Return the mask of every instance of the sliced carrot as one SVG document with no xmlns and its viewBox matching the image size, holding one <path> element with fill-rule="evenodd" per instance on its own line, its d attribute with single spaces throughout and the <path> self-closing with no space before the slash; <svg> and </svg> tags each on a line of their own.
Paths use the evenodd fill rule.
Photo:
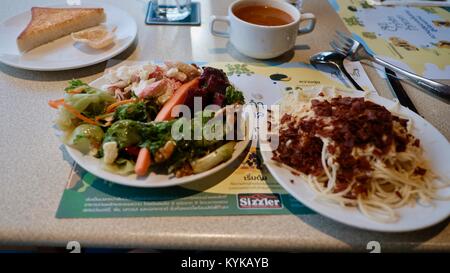
<svg viewBox="0 0 450 273">
<path fill-rule="evenodd" d="M 199 84 L 199 78 L 196 78 L 186 83 L 185 83 L 179 87 L 168 101 L 164 104 L 162 108 L 159 112 L 155 119 L 155 121 L 161 121 L 168 120 L 172 119 L 171 113 L 173 108 L 177 105 L 184 104 L 188 96 L 189 92 L 195 88 L 197 88 Z"/>
<path fill-rule="evenodd" d="M 56 109 L 61 105 L 64 103 L 64 99 L 62 98 L 63 99 L 53 100 L 48 101 L 48 105 L 53 108 Z"/>
<path fill-rule="evenodd" d="M 113 103 L 107 107 L 105 112 L 108 113 L 113 112 L 115 109 L 116 108 L 121 105 L 131 103 L 136 101 L 135 97 L 130 99 L 125 100 L 114 102 L 116 103 Z"/>
<path fill-rule="evenodd" d="M 146 175 L 149 167 L 150 167 L 151 163 L 151 157 L 149 149 L 148 149 L 144 147 L 140 149 L 136 162 L 135 168 L 135 172 L 138 176 L 142 176 Z"/>
<path fill-rule="evenodd" d="M 75 116 L 85 122 L 93 125 L 97 125 L 99 124 L 95 121 L 87 117 L 80 113 L 77 109 L 70 105 L 66 103 L 62 103 L 62 104 L 66 109 L 68 111 Z"/>
</svg>

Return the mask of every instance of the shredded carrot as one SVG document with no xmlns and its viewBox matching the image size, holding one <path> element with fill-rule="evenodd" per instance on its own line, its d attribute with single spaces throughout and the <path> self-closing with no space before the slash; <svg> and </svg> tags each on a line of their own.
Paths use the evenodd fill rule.
<svg viewBox="0 0 450 273">
<path fill-rule="evenodd" d="M 96 123 L 103 127 L 108 127 L 112 124 L 114 115 L 114 113 L 109 113 L 107 114 L 103 114 L 95 117 L 95 121 L 98 122 Z M 104 118 L 106 122 L 104 123 L 101 122 Z M 105 119 L 109 117 L 111 118 L 108 120 Z"/>
<path fill-rule="evenodd" d="M 99 124 L 95 121 L 87 117 L 80 113 L 77 109 L 72 106 L 68 104 L 63 102 L 62 104 L 66 109 L 68 111 L 72 114 L 76 116 L 78 118 L 87 123 L 94 125 L 98 125 Z"/>
<path fill-rule="evenodd" d="M 71 90 L 66 91 L 66 93 L 71 94 L 77 94 L 81 93 L 85 90 L 86 86 L 80 86 L 76 88 Z"/>
<path fill-rule="evenodd" d="M 112 113 L 106 113 L 108 114 L 103 114 L 95 117 L 95 120 L 98 121 L 106 118 L 110 116 L 114 116 L 113 115 Z"/>
<path fill-rule="evenodd" d="M 105 112 L 108 113 L 113 112 L 115 109 L 116 108 L 121 105 L 131 103 L 136 101 L 135 97 L 130 99 L 124 100 L 116 102 L 112 104 L 107 107 Z"/>
<path fill-rule="evenodd" d="M 48 101 L 48 105 L 53 108 L 56 109 L 61 105 L 64 103 L 64 99 L 62 98 L 63 99 L 53 100 Z"/>
<path fill-rule="evenodd" d="M 95 121 L 85 116 L 72 106 L 66 103 L 65 102 L 63 98 L 62 99 L 54 100 L 50 100 L 48 103 L 49 106 L 53 108 L 58 109 L 59 106 L 63 105 L 66 109 L 68 111 L 75 116 L 85 122 L 94 125 L 99 125 L 98 122 Z"/>
</svg>

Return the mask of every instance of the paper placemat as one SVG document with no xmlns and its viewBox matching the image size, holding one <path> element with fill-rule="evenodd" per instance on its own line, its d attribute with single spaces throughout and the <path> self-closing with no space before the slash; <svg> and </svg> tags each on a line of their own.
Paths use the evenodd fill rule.
<svg viewBox="0 0 450 273">
<path fill-rule="evenodd" d="M 367 1 L 343 0 L 328 0 L 354 37 L 366 47 L 370 52 L 391 63 L 414 73 L 433 79 L 450 79 L 450 12 L 448 8 L 434 7 L 380 6 L 370 6 Z M 384 70 L 380 75 L 385 77 Z"/>
<path fill-rule="evenodd" d="M 147 188 L 134 188 L 123 186 L 102 180 L 87 172 L 75 164 L 72 171 L 59 208 L 56 215 L 57 218 L 85 218 L 130 217 L 171 216 L 203 216 L 277 214 L 309 214 L 313 212 L 286 193 L 266 171 L 259 172 L 254 165 L 256 152 L 253 148 L 242 164 L 232 175 L 221 182 L 211 181 L 197 181 L 184 186 L 153 189 Z M 211 184 L 216 185 L 208 189 Z"/>
<path fill-rule="evenodd" d="M 120 217 L 181 216 L 286 214 L 308 214 L 313 212 L 290 196 L 277 182 L 264 167 L 254 140 L 246 155 L 229 168 L 221 171 L 208 180 L 201 180 L 175 187 L 154 189 L 144 188 L 135 188 L 123 186 L 99 179 L 75 164 L 70 175 L 56 214 L 56 218 L 87 218 Z M 238 88 L 248 90 L 251 83 L 251 93 L 246 93 L 247 97 L 252 97 L 248 103 L 259 103 L 272 104 L 278 100 L 285 91 L 309 86 L 322 85 L 334 85 L 341 88 L 349 88 L 335 75 L 315 70 L 309 65 L 298 63 L 289 63 L 281 65 L 256 65 L 237 63 L 225 63 L 197 63 L 223 69 L 226 72 L 231 82 L 236 84 Z M 355 68 L 358 72 L 359 82 L 363 88 L 374 89 L 362 68 Z M 266 84 L 276 85 L 279 93 L 266 94 L 263 89 Z M 132 63 L 123 62 L 117 65 L 129 65 Z M 109 67 L 114 67 L 114 62 L 110 63 Z"/>
</svg>

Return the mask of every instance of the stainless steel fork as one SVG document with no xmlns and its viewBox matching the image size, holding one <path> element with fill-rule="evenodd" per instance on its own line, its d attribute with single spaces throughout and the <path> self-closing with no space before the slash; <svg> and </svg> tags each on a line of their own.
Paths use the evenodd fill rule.
<svg viewBox="0 0 450 273">
<path fill-rule="evenodd" d="M 425 78 L 400 68 L 385 61 L 369 53 L 362 44 L 339 31 L 337 31 L 337 39 L 333 40 L 330 44 L 333 49 L 347 56 L 348 59 L 352 61 L 369 60 L 388 68 L 402 75 L 411 82 L 439 98 L 448 104 L 450 104 L 450 86 Z"/>
</svg>

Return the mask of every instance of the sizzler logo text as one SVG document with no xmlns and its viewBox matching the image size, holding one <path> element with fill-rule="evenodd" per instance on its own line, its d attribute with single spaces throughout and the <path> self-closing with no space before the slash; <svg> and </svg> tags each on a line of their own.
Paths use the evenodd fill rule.
<svg viewBox="0 0 450 273">
<path fill-rule="evenodd" d="M 241 209 L 280 209 L 284 207 L 281 201 L 281 196 L 278 194 L 274 194 L 248 193 L 246 194 L 238 194 L 238 207 Z"/>
</svg>

